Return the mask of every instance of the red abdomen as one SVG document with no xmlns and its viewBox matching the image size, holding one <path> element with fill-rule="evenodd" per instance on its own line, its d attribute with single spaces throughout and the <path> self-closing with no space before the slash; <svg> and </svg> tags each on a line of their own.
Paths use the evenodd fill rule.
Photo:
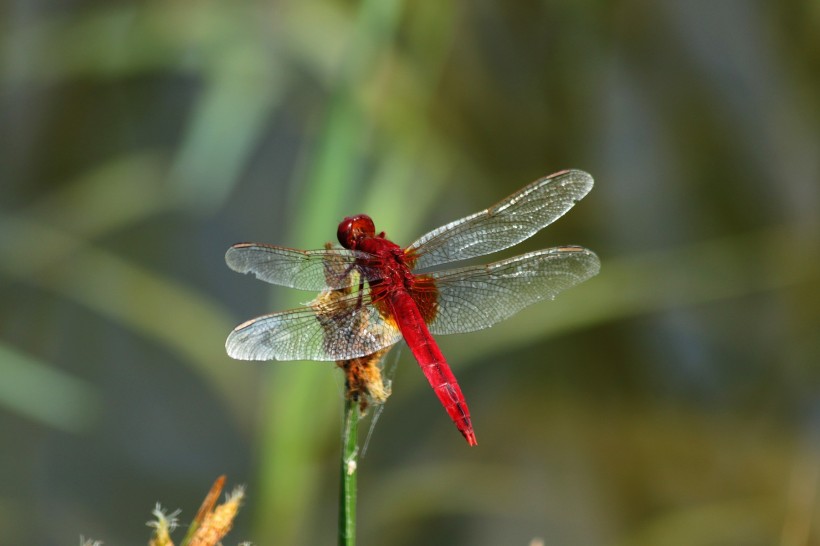
<svg viewBox="0 0 820 546">
<path fill-rule="evenodd" d="M 468 407 L 455 377 L 434 339 L 430 333 L 419 309 L 415 302 L 405 290 L 396 290 L 389 297 L 389 303 L 393 317 L 396 319 L 401 332 L 424 374 L 440 401 L 459 430 L 471 446 L 478 444 L 471 423 Z"/>
</svg>

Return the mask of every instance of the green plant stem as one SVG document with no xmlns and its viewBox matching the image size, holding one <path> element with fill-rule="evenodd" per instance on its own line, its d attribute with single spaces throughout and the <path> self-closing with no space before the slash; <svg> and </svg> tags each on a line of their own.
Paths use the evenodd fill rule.
<svg viewBox="0 0 820 546">
<path fill-rule="evenodd" d="M 342 440 L 340 475 L 339 536 L 339 546 L 355 546 L 356 514 L 357 478 L 358 444 L 358 430 L 359 412 L 358 401 L 346 399 L 344 410 L 344 432 Z"/>
</svg>

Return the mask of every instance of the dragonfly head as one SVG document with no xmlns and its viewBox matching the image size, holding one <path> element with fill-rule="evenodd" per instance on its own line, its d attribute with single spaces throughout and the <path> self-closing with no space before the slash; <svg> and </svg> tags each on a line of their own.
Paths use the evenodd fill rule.
<svg viewBox="0 0 820 546">
<path fill-rule="evenodd" d="M 375 237 L 375 226 L 372 220 L 369 216 L 362 214 L 350 217 L 346 217 L 339 225 L 337 232 L 337 236 L 340 243 L 344 248 L 355 250 L 360 240 L 365 237 Z"/>
</svg>

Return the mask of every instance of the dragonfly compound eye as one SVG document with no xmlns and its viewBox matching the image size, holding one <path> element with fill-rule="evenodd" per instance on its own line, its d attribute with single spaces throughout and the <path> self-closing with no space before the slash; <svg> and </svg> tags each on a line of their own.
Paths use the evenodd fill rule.
<svg viewBox="0 0 820 546">
<path fill-rule="evenodd" d="M 339 225 L 337 232 L 337 238 L 342 246 L 349 249 L 355 249 L 357 245 L 358 240 L 363 237 L 373 237 L 375 234 L 375 227 L 371 218 L 363 214 L 345 218 Z"/>
</svg>

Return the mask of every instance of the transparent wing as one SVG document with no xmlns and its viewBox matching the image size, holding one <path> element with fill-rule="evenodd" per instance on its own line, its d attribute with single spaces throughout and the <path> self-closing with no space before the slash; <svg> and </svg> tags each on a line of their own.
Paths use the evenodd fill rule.
<svg viewBox="0 0 820 546">
<path fill-rule="evenodd" d="M 415 260 L 414 269 L 424 269 L 440 264 L 471 258 L 496 252 L 514 245 L 528 238 L 559 218 L 590 191 L 593 185 L 593 179 L 589 174 L 576 170 L 565 170 L 535 181 L 488 209 L 455 221 L 430 232 L 416 241 L 405 250 Z"/>
<path fill-rule="evenodd" d="M 368 253 L 335 248 L 316 250 L 300 250 L 257 243 L 240 243 L 230 247 L 225 256 L 226 263 L 233 270 L 242 273 L 253 273 L 258 279 L 274 284 L 303 290 L 320 291 L 327 288 L 335 289 L 347 287 L 351 282 L 350 272 L 355 268 L 362 273 L 362 267 L 358 265 L 372 258 Z M 368 271 L 367 276 L 372 277 L 372 272 Z"/>
<path fill-rule="evenodd" d="M 429 325 L 430 332 L 437 335 L 469 332 L 484 329 L 513 315 L 527 306 L 544 299 L 552 299 L 559 293 L 590 278 L 599 272 L 600 264 L 598 257 L 592 252 L 581 247 L 567 246 L 537 251 L 486 265 L 468 267 L 430 274 L 438 289 L 438 300 L 437 313 Z"/>
<path fill-rule="evenodd" d="M 347 295 L 325 292 L 308 306 L 254 318 L 236 327 L 227 338 L 226 347 L 229 356 L 242 360 L 305 360 L 336 361 L 362 357 L 394 344 L 401 339 L 401 335 L 394 323 L 383 318 L 374 306 L 370 305 L 368 296 L 360 293 Z"/>
</svg>

